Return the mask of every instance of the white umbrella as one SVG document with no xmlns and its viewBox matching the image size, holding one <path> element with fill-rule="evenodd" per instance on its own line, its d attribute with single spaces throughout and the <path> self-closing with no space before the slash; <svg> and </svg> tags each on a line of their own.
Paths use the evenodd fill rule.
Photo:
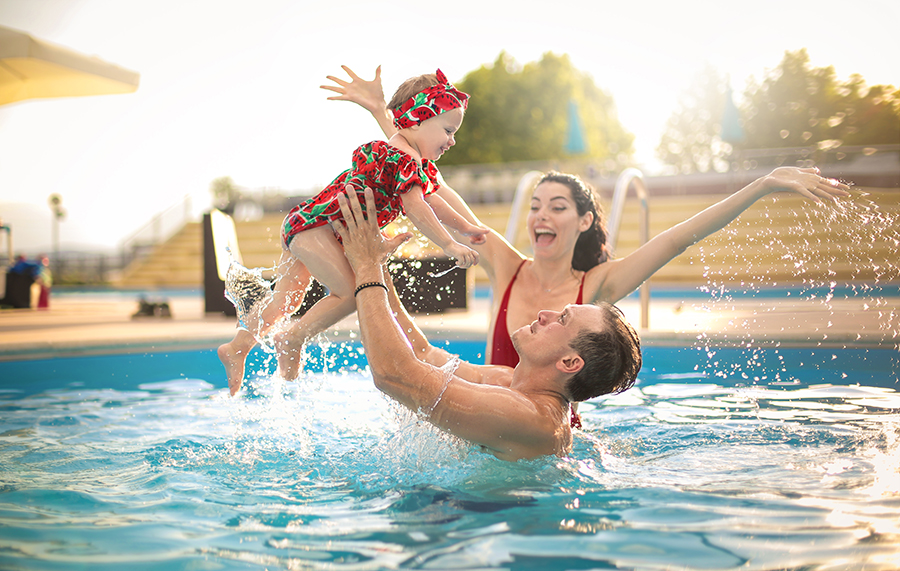
<svg viewBox="0 0 900 571">
<path fill-rule="evenodd" d="M 30 99 L 128 93 L 136 91 L 139 81 L 139 74 L 104 61 L 96 57 L 85 55 L 32 37 L 24 32 L 0 26 L 0 105 Z"/>
</svg>

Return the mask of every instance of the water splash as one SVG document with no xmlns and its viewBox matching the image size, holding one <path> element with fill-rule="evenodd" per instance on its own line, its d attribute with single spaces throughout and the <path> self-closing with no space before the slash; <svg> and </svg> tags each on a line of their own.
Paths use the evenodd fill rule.
<svg viewBox="0 0 900 571">
<path fill-rule="evenodd" d="M 236 308 L 238 320 L 238 327 L 246 330 L 254 334 L 258 339 L 260 313 L 273 299 L 273 283 L 262 276 L 263 268 L 248 269 L 232 258 L 227 271 L 225 285 L 225 296 Z"/>
<path fill-rule="evenodd" d="M 862 341 L 892 346 L 900 336 L 900 317 L 896 288 L 900 281 L 900 262 L 895 258 L 900 244 L 900 213 L 895 200 L 855 190 L 853 197 L 819 206 L 789 197 L 766 199 L 721 232 L 697 246 L 707 284 L 701 289 L 710 294 L 710 301 L 699 308 L 711 316 L 708 331 L 719 331 L 718 338 L 729 337 L 731 344 L 759 344 L 787 338 L 828 345 L 845 342 L 849 345 Z M 767 303 L 767 289 L 790 287 L 775 304 Z M 859 328 L 855 335 L 846 335 L 848 323 Z M 777 216 L 776 209 L 790 209 L 791 216 Z M 795 302 L 789 308 L 784 301 Z"/>
<path fill-rule="evenodd" d="M 427 276 L 434 278 L 439 278 L 444 276 L 448 274 L 452 271 L 459 268 L 459 266 L 453 266 L 445 270 L 438 272 L 428 272 Z"/>
<path fill-rule="evenodd" d="M 454 355 L 444 365 L 439 368 L 444 377 L 444 382 L 442 388 L 435 401 L 427 410 L 422 410 L 421 412 L 426 418 L 430 417 L 442 399 L 444 394 L 449 386 L 450 382 L 459 366 L 460 360 L 458 356 Z"/>
</svg>

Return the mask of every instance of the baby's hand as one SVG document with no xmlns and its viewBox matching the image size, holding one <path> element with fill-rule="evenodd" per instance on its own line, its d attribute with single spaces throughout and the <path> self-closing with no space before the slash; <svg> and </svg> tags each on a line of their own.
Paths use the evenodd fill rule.
<svg viewBox="0 0 900 571">
<path fill-rule="evenodd" d="M 468 268 L 478 263 L 479 257 L 476 251 L 464 245 L 455 242 L 444 249 L 445 254 L 457 261 L 457 266 L 461 268 Z"/>
<path fill-rule="evenodd" d="M 362 79 L 353 72 L 349 67 L 342 65 L 342 69 L 350 76 L 351 82 L 334 76 L 325 76 L 338 85 L 322 85 L 321 88 L 332 91 L 339 95 L 328 97 L 328 100 L 351 101 L 374 113 L 385 110 L 385 103 L 381 80 L 381 65 L 376 68 L 374 80 L 367 81 Z"/>
<path fill-rule="evenodd" d="M 470 238 L 469 239 L 471 244 L 481 244 L 485 243 L 489 229 L 485 227 L 476 225 L 469 224 L 468 226 L 461 231 L 461 234 Z"/>
</svg>

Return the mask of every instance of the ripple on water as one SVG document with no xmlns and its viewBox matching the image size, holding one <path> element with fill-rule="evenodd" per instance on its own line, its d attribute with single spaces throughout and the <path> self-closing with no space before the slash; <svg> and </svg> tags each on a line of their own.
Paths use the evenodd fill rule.
<svg viewBox="0 0 900 571">
<path fill-rule="evenodd" d="M 6 530 L 1 544 L 21 546 L 16 556 L 0 553 L 0 567 L 51 561 L 115 568 L 111 561 L 142 561 L 145 568 L 189 568 L 206 562 L 230 568 L 541 568 L 654 567 L 769 569 L 781 565 L 808 566 L 840 559 L 875 562 L 896 554 L 900 420 L 895 391 L 881 387 L 823 385 L 723 386 L 694 371 L 581 405 L 585 430 L 577 432 L 571 455 L 507 464 L 438 431 L 379 394 L 365 373 L 316 375 L 288 385 L 271 376 L 256 376 L 238 399 L 203 381 L 186 379 L 141 384 L 136 390 L 60 389 L 8 402 L 0 426 L 0 467 L 5 485 L 0 492 L 0 523 Z"/>
</svg>

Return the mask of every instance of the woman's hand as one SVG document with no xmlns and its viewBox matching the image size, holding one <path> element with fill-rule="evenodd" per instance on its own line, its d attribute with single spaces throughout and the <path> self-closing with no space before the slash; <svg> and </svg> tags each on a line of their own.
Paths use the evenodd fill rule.
<svg viewBox="0 0 900 571">
<path fill-rule="evenodd" d="M 489 232 L 489 229 L 482 226 L 466 223 L 463 228 L 460 229 L 460 233 L 464 236 L 468 237 L 471 244 L 479 245 L 486 243 L 486 237 Z"/>
<path fill-rule="evenodd" d="M 822 203 L 823 198 L 834 202 L 839 197 L 849 196 L 849 186 L 837 180 L 820 176 L 818 168 L 778 167 L 768 175 L 762 177 L 759 181 L 766 193 L 778 191 L 788 191 L 797 193 L 817 203 Z"/>
<path fill-rule="evenodd" d="M 364 80 L 357 76 L 348 66 L 340 66 L 350 76 L 351 82 L 346 81 L 334 76 L 327 76 L 328 80 L 332 81 L 338 85 L 322 85 L 321 88 L 338 93 L 338 95 L 326 98 L 330 100 L 348 101 L 358 104 L 374 115 L 383 114 L 386 108 L 381 79 L 381 66 L 376 67 L 375 78 L 370 81 Z"/>
</svg>

